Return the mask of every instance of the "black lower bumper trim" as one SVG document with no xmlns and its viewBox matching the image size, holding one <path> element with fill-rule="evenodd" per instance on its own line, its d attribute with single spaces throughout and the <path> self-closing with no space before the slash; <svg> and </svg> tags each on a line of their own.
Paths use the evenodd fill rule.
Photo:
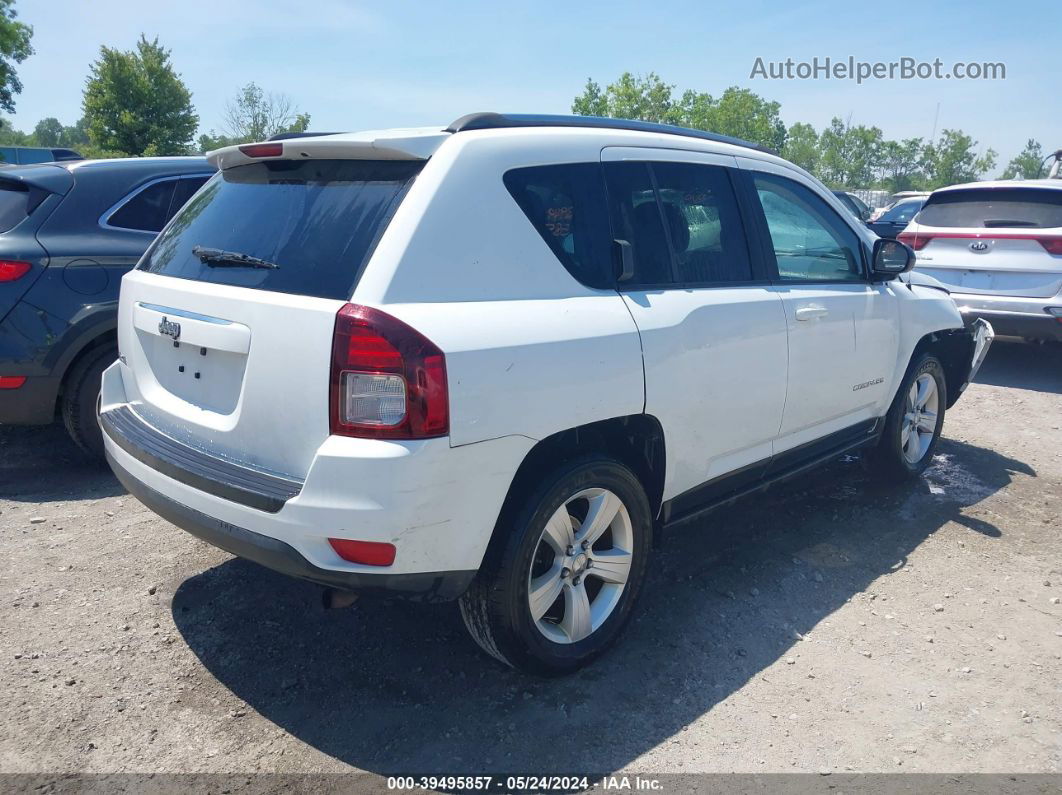
<svg viewBox="0 0 1062 795">
<path fill-rule="evenodd" d="M 456 571 L 401 574 L 346 572 L 323 569 L 315 566 L 287 543 L 217 519 L 180 503 L 147 486 L 129 473 L 108 452 L 107 460 L 120 482 L 131 494 L 164 519 L 212 545 L 281 573 L 328 587 L 366 594 L 376 593 L 402 597 L 417 601 L 441 602 L 454 600 L 466 591 L 475 576 L 476 571 Z"/>
<path fill-rule="evenodd" d="M 103 430 L 112 441 L 133 457 L 165 475 L 200 490 L 262 511 L 274 513 L 279 511 L 287 501 L 300 493 L 303 482 L 264 472 L 215 457 L 165 435 L 148 424 L 126 405 L 99 414 L 99 421 Z"/>
</svg>

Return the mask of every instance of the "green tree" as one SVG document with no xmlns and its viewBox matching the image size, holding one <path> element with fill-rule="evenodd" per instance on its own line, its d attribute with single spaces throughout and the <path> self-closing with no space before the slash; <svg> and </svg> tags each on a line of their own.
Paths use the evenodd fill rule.
<svg viewBox="0 0 1062 795">
<path fill-rule="evenodd" d="M 709 94 L 686 91 L 678 105 L 678 113 L 672 115 L 678 123 L 695 129 L 701 129 L 750 141 L 780 151 L 785 143 L 787 130 L 779 115 L 780 103 L 766 100 L 750 90 L 733 86 L 726 89 L 721 97 L 715 99 Z"/>
<path fill-rule="evenodd" d="M 923 138 L 912 138 L 899 141 L 884 141 L 881 149 L 879 185 L 892 192 L 896 192 L 915 189 L 923 178 L 920 172 L 925 146 Z"/>
<path fill-rule="evenodd" d="M 597 83 L 589 79 L 583 93 L 572 101 L 572 110 L 574 114 L 605 116 L 616 118 L 671 123 L 675 121 L 672 93 L 674 86 L 663 82 L 656 73 L 652 72 L 643 77 L 625 71 L 615 82 L 610 84 L 602 91 Z"/>
<path fill-rule="evenodd" d="M 219 135 L 212 130 L 207 134 L 200 135 L 198 142 L 200 150 L 205 151 L 235 144 L 264 140 L 278 133 L 307 131 L 310 121 L 310 114 L 299 112 L 287 95 L 268 93 L 252 82 L 240 89 L 236 97 L 227 104 L 225 116 L 226 128 L 224 133 Z"/>
<path fill-rule="evenodd" d="M 673 91 L 675 87 L 665 82 L 653 71 L 643 77 L 626 72 L 603 89 L 592 79 L 587 81 L 582 94 L 574 98 L 571 111 L 578 115 L 590 115 L 676 124 L 746 139 L 779 150 L 785 142 L 786 128 L 779 116 L 780 104 L 766 100 L 751 91 L 734 86 L 729 88 L 717 99 L 706 93 L 687 90 L 676 101 Z"/>
<path fill-rule="evenodd" d="M 185 154 L 198 125 L 198 119 L 191 102 L 191 94 L 171 66 L 169 51 L 142 35 L 135 51 L 123 51 L 101 46 L 100 57 L 92 66 L 83 96 L 83 108 L 90 142 L 101 149 L 135 156 Z"/>
<path fill-rule="evenodd" d="M 64 128 L 60 121 L 53 117 L 48 117 L 38 122 L 34 129 L 33 135 L 38 146 L 53 147 L 60 146 L 62 139 Z"/>
<path fill-rule="evenodd" d="M 1014 158 L 1008 164 L 1000 179 L 1012 179 L 1016 178 L 1027 179 L 1034 179 L 1040 176 L 1044 157 L 1041 144 L 1033 139 L 1029 139 L 1024 149 Z"/>
<path fill-rule="evenodd" d="M 0 145 L 13 146 L 25 146 L 33 144 L 32 137 L 21 131 L 14 129 L 10 122 L 5 119 L 0 119 Z"/>
<path fill-rule="evenodd" d="M 974 150 L 978 143 L 960 130 L 945 129 L 937 142 L 926 147 L 924 156 L 925 186 L 930 190 L 951 185 L 975 181 L 984 173 L 994 168 L 996 161 L 996 153 L 989 148 L 979 157 Z"/>
<path fill-rule="evenodd" d="M 14 112 L 14 95 L 21 93 L 23 87 L 13 64 L 20 64 L 34 52 L 30 42 L 33 34 L 33 28 L 17 20 L 17 13 L 14 8 L 14 0 L 0 0 L 0 109 L 10 113 Z"/>
<path fill-rule="evenodd" d="M 788 129 L 785 145 L 782 150 L 783 156 L 788 160 L 815 175 L 818 171 L 821 155 L 819 144 L 819 135 L 811 124 L 797 122 Z"/>
</svg>

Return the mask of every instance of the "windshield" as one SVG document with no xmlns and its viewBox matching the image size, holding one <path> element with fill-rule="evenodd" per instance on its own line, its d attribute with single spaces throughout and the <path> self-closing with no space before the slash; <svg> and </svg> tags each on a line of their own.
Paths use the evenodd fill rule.
<svg viewBox="0 0 1062 795">
<path fill-rule="evenodd" d="M 349 299 L 361 271 L 409 185 L 424 164 L 420 161 L 302 161 L 277 160 L 230 168 L 216 175 L 191 199 L 164 230 L 139 266 L 141 270 L 186 279 L 326 298 Z M 211 250 L 225 253 L 224 261 L 199 255 Z M 278 267 L 254 267 L 255 262 L 275 263 Z"/>
<path fill-rule="evenodd" d="M 949 191 L 932 196 L 918 217 L 918 224 L 936 227 L 988 228 L 1001 227 L 1051 228 L 1062 227 L 1062 190 L 1029 188 L 1002 188 Z"/>
</svg>

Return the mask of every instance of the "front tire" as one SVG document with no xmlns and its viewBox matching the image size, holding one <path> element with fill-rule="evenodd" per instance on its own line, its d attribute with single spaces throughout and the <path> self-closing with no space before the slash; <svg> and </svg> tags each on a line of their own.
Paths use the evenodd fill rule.
<svg viewBox="0 0 1062 795">
<path fill-rule="evenodd" d="M 947 400 L 946 383 L 942 363 L 930 353 L 923 353 L 912 363 L 887 415 L 883 434 L 876 447 L 869 452 L 868 463 L 872 472 L 888 480 L 897 482 L 918 477 L 930 464 L 941 434 Z"/>
<path fill-rule="evenodd" d="M 503 663 L 528 673 L 551 676 L 573 672 L 601 654 L 615 641 L 629 617 L 643 584 L 651 545 L 652 519 L 646 493 L 632 471 L 617 461 L 598 456 L 576 460 L 553 471 L 511 511 L 505 513 L 495 532 L 507 534 L 494 540 L 474 583 L 460 599 L 461 614 L 471 635 L 483 649 Z"/>
</svg>

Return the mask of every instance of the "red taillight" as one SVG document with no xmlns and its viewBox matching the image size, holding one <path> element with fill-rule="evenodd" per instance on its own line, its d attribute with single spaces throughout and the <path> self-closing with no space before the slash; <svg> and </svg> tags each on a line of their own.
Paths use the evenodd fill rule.
<svg viewBox="0 0 1062 795">
<path fill-rule="evenodd" d="M 1062 237 L 1041 237 L 1036 239 L 1045 249 L 1048 253 L 1053 254 L 1062 255 Z"/>
<path fill-rule="evenodd" d="M 900 242 L 904 243 L 916 251 L 922 250 L 928 243 L 932 239 L 931 235 L 916 233 L 909 233 L 905 232 L 898 235 L 896 239 Z"/>
<path fill-rule="evenodd" d="M 283 152 L 283 144 L 278 141 L 273 143 L 259 143 L 239 146 L 239 151 L 249 157 L 258 158 L 282 156 Z"/>
<path fill-rule="evenodd" d="M 328 541 L 336 553 L 344 560 L 355 563 L 377 566 L 389 566 L 393 564 L 396 556 L 396 547 L 392 544 L 388 543 L 329 538 Z"/>
<path fill-rule="evenodd" d="M 25 376 L 0 376 L 0 389 L 19 389 L 27 380 Z"/>
<path fill-rule="evenodd" d="M 28 262 L 12 260 L 0 260 L 0 282 L 10 282 L 18 279 L 28 273 L 32 266 Z"/>
<path fill-rule="evenodd" d="M 448 432 L 448 394 L 445 359 L 441 350 L 421 334 L 396 318 L 373 308 L 347 304 L 337 314 L 333 342 L 330 393 L 330 425 L 332 434 L 368 438 L 418 439 L 445 436 Z"/>
</svg>

